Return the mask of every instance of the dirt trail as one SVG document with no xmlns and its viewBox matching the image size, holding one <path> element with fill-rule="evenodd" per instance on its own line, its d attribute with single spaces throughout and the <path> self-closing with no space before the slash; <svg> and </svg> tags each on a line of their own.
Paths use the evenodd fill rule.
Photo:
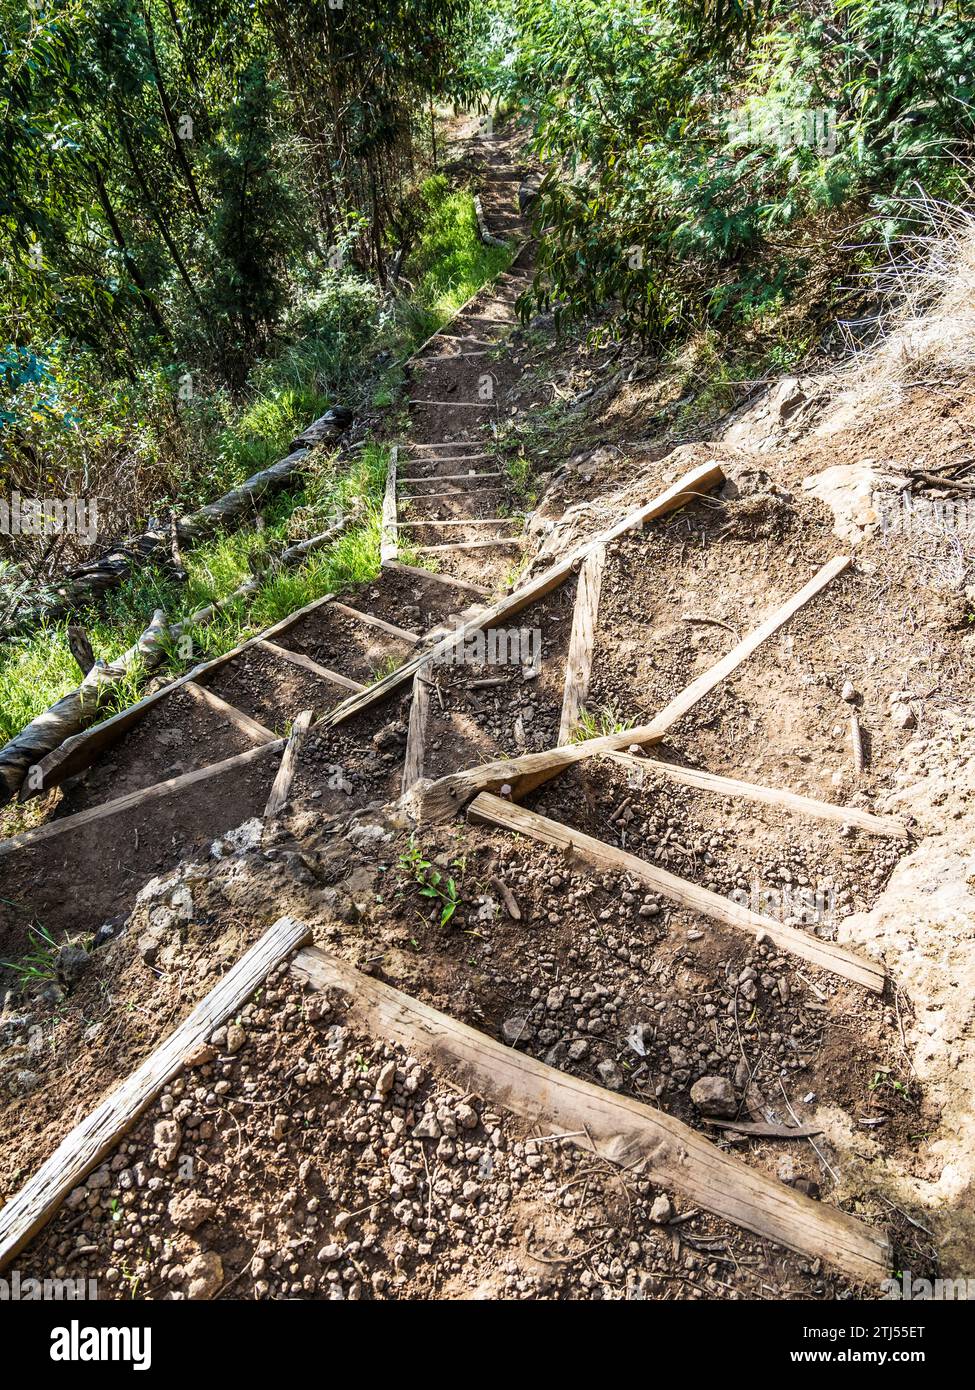
<svg viewBox="0 0 975 1390">
<path fill-rule="evenodd" d="M 7 857 L 0 930 L 23 941 L 23 903 L 41 902 L 57 930 L 98 925 L 114 903 L 116 935 L 49 998 L 0 1015 L 4 1192 L 12 1193 L 75 1117 L 131 1066 L 270 922 L 287 911 L 309 924 L 317 943 L 433 1006 L 563 1071 L 664 1109 L 761 1170 L 890 1232 L 896 1262 L 924 1275 L 936 1253 L 917 1222 L 919 1188 L 894 1177 L 926 1172 L 926 1142 L 949 1079 L 913 1069 L 904 1044 L 914 1005 L 900 992 L 877 998 L 642 888 L 624 874 L 588 871 L 576 858 L 464 822 L 414 828 L 398 802 L 416 695 L 428 705 L 422 772 L 429 777 L 556 744 L 577 585 L 573 577 L 517 617 L 518 645 L 437 667 L 347 722 L 308 735 L 286 815 L 269 827 L 259 819 L 279 758 L 274 753 L 198 797 L 178 792 L 141 813 Z M 20 1259 L 24 1270 L 57 1267 L 98 1279 L 101 1297 L 520 1298 L 834 1298 L 851 1290 L 821 1262 L 789 1254 L 711 1217 L 675 1193 L 577 1150 L 568 1137 L 516 1122 L 442 1066 L 427 1064 L 350 1024 L 338 997 L 312 997 L 283 970 L 242 1009 L 239 1041 L 218 1030 L 206 1059 L 182 1072 Z M 415 363 L 407 388 L 409 427 L 398 436 L 397 520 L 400 558 L 357 592 L 319 606 L 200 681 L 276 734 L 307 706 L 320 713 L 416 651 L 415 641 L 504 589 L 514 566 L 555 553 L 659 492 L 690 465 L 689 453 L 645 447 L 557 475 L 528 534 L 494 428 L 540 367 L 526 360 L 512 307 L 531 265 L 525 249 L 509 275 L 484 290 Z M 858 568 L 843 577 L 683 719 L 654 757 L 878 811 L 899 791 L 910 730 L 879 715 L 903 671 L 959 670 L 960 636 L 897 626 L 894 579 Z M 825 506 L 772 478 L 740 444 L 714 447 L 729 485 L 608 547 L 585 716 L 590 731 L 644 723 L 840 549 Z M 825 940 L 850 939 L 875 958 L 885 895 L 910 868 L 912 845 L 814 821 L 590 761 L 530 795 L 529 807 L 715 892 L 743 899 Z M 65 794 L 65 809 L 98 805 L 113 787 L 171 775 L 247 738 L 199 700 L 174 696 L 174 725 L 153 713 Z M 500 138 L 486 147 L 485 215 L 519 236 L 517 148 Z M 720 1081 L 731 1118 L 747 1123 L 821 1125 L 824 1139 L 764 1138 L 716 1128 L 695 1084 Z M 851 705 L 863 716 L 869 763 L 857 776 L 848 746 Z M 436 551 L 437 576 L 415 572 L 415 550 L 448 542 L 471 548 Z M 430 887 L 430 868 L 457 883 L 452 915 Z M 176 1126 L 180 1166 L 159 1157 L 165 1127 Z"/>
</svg>

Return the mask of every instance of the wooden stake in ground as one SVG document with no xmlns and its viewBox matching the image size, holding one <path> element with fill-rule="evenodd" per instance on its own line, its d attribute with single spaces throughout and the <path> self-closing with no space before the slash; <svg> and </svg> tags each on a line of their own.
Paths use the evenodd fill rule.
<svg viewBox="0 0 975 1390">
<path fill-rule="evenodd" d="M 552 1068 L 437 1011 L 378 980 L 361 974 L 341 959 L 312 947 L 295 956 L 292 972 L 319 989 L 337 989 L 349 998 L 351 1015 L 380 1036 L 400 1045 L 408 1055 L 426 1055 L 436 1066 L 448 1066 L 453 1077 L 464 1089 L 478 1093 L 530 1122 L 577 1137 L 581 1147 L 675 1191 L 716 1216 L 813 1259 L 820 1258 L 851 1279 L 874 1287 L 889 1274 L 891 1251 L 885 1233 L 804 1195 L 724 1152 L 689 1126 L 641 1103 Z"/>
<path fill-rule="evenodd" d="M 265 810 L 265 820 L 269 820 L 279 815 L 289 801 L 291 787 L 297 768 L 301 748 L 312 722 L 313 714 L 312 709 L 306 709 L 297 716 L 292 727 L 285 749 Z"/>
<path fill-rule="evenodd" d="M 421 820 L 439 819 L 456 813 L 472 796 L 481 791 L 498 792 L 503 785 L 510 785 L 512 796 L 523 796 L 571 765 L 592 756 L 621 751 L 659 741 L 675 723 L 753 653 L 761 643 L 778 630 L 852 562 L 842 555 L 822 567 L 812 579 L 721 659 L 677 695 L 647 725 L 516 758 L 489 763 L 439 779 L 423 791 L 416 809 Z"/>
<path fill-rule="evenodd" d="M 859 984 L 876 993 L 882 993 L 886 977 L 882 967 L 839 946 L 774 920 L 591 836 L 488 793 L 481 793 L 468 809 L 468 818 L 476 823 L 507 830 L 561 850 L 599 868 L 626 874 L 682 906 L 737 929 L 743 929 L 756 938 L 766 937 L 778 947 L 822 969 Z"/>
<path fill-rule="evenodd" d="M 85 631 L 81 626 L 72 624 L 67 626 L 67 639 L 69 650 L 80 670 L 83 677 L 86 677 L 96 664 L 91 643 Z"/>
<path fill-rule="evenodd" d="M 23 1189 L 0 1210 L 0 1271 L 26 1245 L 30 1238 L 48 1222 L 69 1192 L 110 1152 L 163 1087 L 180 1070 L 186 1058 L 251 995 L 273 969 L 311 934 L 305 925 L 285 916 L 278 919 L 164 1042 L 115 1091 L 71 1131 Z"/>
<path fill-rule="evenodd" d="M 401 788 L 402 795 L 406 795 L 423 776 L 424 754 L 429 713 L 430 696 L 429 689 L 433 674 L 433 666 L 427 665 L 417 671 L 414 680 L 403 774 Z"/>
<path fill-rule="evenodd" d="M 577 724 L 588 694 L 602 577 L 606 556 L 606 547 L 600 543 L 590 551 L 583 562 L 578 581 L 566 667 L 563 701 L 558 736 L 558 745 L 567 744 L 571 734 Z"/>
</svg>

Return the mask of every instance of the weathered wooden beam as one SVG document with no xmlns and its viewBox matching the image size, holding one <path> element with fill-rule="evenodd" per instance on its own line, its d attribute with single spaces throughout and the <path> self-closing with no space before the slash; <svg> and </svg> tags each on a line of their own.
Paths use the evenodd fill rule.
<svg viewBox="0 0 975 1390">
<path fill-rule="evenodd" d="M 160 1091 L 181 1069 L 185 1061 L 240 1006 L 284 959 L 311 935 L 307 926 L 285 916 L 277 920 L 157 1049 L 78 1125 L 73 1129 L 16 1196 L 0 1210 L 0 1270 L 48 1223 L 67 1195 L 84 1180 L 90 1171 L 114 1148 Z"/>
<path fill-rule="evenodd" d="M 396 531 L 397 509 L 397 477 L 398 455 L 397 445 L 390 449 L 381 519 L 381 564 L 386 564 L 396 559 L 398 545 Z"/>
<path fill-rule="evenodd" d="M 200 702 L 206 704 L 258 744 L 275 741 L 276 735 L 264 725 L 205 687 L 198 684 L 194 681 L 185 681 L 182 688 L 189 694 Z"/>
<path fill-rule="evenodd" d="M 312 722 L 313 712 L 310 708 L 301 712 L 294 721 L 265 809 L 265 821 L 278 816 L 289 800 L 292 783 L 297 769 L 301 748 Z"/>
<path fill-rule="evenodd" d="M 748 933 L 757 938 L 766 937 L 780 950 L 785 950 L 815 966 L 857 983 L 876 993 L 882 993 L 886 977 L 882 967 L 833 943 L 781 924 L 742 905 L 651 864 L 630 853 L 504 799 L 481 792 L 468 809 L 468 818 L 476 823 L 511 831 L 555 848 L 602 869 L 627 874 L 681 906 Z"/>
<path fill-rule="evenodd" d="M 849 557 L 838 557 L 822 567 L 812 579 L 721 659 L 675 696 L 649 724 L 516 758 L 489 763 L 442 778 L 423 790 L 418 811 L 422 819 L 435 819 L 455 813 L 478 791 L 496 792 L 506 785 L 514 796 L 523 796 L 573 764 L 591 757 L 660 741 L 676 721 L 720 683 L 774 633 L 851 563 Z"/>
<path fill-rule="evenodd" d="M 421 640 L 419 634 L 399 627 L 362 610 L 337 601 L 334 606 L 337 611 L 354 620 L 362 623 L 397 639 L 414 645 Z"/>
<path fill-rule="evenodd" d="M 508 517 L 474 518 L 452 518 L 448 519 L 424 518 L 396 522 L 398 529 L 422 527 L 439 528 L 458 527 L 471 528 L 498 525 L 522 525 L 521 517 L 510 516 Z"/>
<path fill-rule="evenodd" d="M 609 753 L 602 756 L 625 768 L 635 776 L 644 777 L 649 774 L 720 796 L 762 803 L 788 812 L 858 828 L 872 834 L 908 840 L 909 832 L 905 824 L 896 817 L 879 816 L 855 807 L 826 802 L 786 790 L 764 786 L 648 758 L 622 753 Z"/>
<path fill-rule="evenodd" d="M 566 744 L 579 721 L 579 717 L 588 695 L 602 577 L 606 556 L 606 546 L 597 544 L 587 555 L 580 571 L 574 607 L 572 626 L 566 663 L 563 699 L 558 736 L 558 745 Z"/>
<path fill-rule="evenodd" d="M 0 841 L 0 857 L 30 847 L 104 819 L 131 811 L 148 802 L 177 792 L 181 792 L 198 783 L 216 778 L 283 749 L 286 740 L 276 739 L 231 757 L 170 779 L 133 791 L 122 796 Z"/>
<path fill-rule="evenodd" d="M 323 680 L 349 690 L 360 691 L 365 688 L 362 684 L 321 665 L 302 653 L 296 652 L 264 639 L 257 639 L 256 645 L 260 646 L 275 656 L 301 668 Z"/>
<path fill-rule="evenodd" d="M 423 666 L 414 675 L 406 749 L 401 787 L 404 797 L 423 776 L 425 746 L 429 716 L 430 697 L 429 688 L 432 677 L 432 666 Z"/>
<path fill-rule="evenodd" d="M 655 1108 L 560 1071 L 447 1016 L 375 978 L 361 974 L 342 959 L 310 946 L 300 951 L 290 967 L 295 975 L 318 989 L 339 991 L 348 1000 L 348 1015 L 372 1032 L 441 1068 L 447 1067 L 458 1084 L 527 1121 L 579 1138 L 579 1146 L 681 1195 L 715 1216 L 813 1259 L 820 1258 L 852 1281 L 875 1287 L 890 1273 L 891 1248 L 885 1232 L 804 1195 L 722 1150 L 697 1131 Z"/>
</svg>

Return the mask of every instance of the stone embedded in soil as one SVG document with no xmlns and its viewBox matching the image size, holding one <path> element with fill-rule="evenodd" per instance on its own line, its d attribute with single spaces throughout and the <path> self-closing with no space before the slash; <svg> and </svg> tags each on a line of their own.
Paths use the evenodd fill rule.
<svg viewBox="0 0 975 1390">
<path fill-rule="evenodd" d="M 201 1251 L 189 1259 L 184 1266 L 184 1274 L 186 1281 L 186 1298 L 193 1300 L 207 1300 L 213 1298 L 222 1286 L 224 1278 L 222 1260 L 216 1252 Z"/>
<path fill-rule="evenodd" d="M 226 1051 L 231 1054 L 237 1053 L 244 1044 L 246 1040 L 246 1031 L 239 1025 L 234 1023 L 228 1026 L 226 1034 Z"/>
<path fill-rule="evenodd" d="M 669 1197 L 661 1192 L 654 1200 L 651 1206 L 649 1215 L 651 1221 L 655 1224 L 664 1224 L 670 1221 L 675 1214 L 673 1205 Z"/>
<path fill-rule="evenodd" d="M 216 1206 L 214 1202 L 196 1193 L 192 1192 L 178 1195 L 170 1200 L 168 1207 L 169 1217 L 178 1229 L 190 1233 L 196 1230 L 205 1222 L 213 1219 L 216 1212 Z"/>
<path fill-rule="evenodd" d="M 704 1116 L 716 1118 L 734 1118 L 738 1107 L 733 1088 L 727 1078 L 715 1076 L 703 1076 L 697 1080 L 691 1088 L 690 1098 Z"/>
<path fill-rule="evenodd" d="M 526 1016 L 521 1014 L 511 1016 L 503 1021 L 501 1027 L 502 1039 L 511 1046 L 530 1040 L 533 1035 L 533 1031 Z"/>
<path fill-rule="evenodd" d="M 623 1084 L 624 1076 L 614 1060 L 606 1058 L 597 1065 L 597 1071 L 602 1085 L 608 1088 L 616 1090 L 620 1089 Z"/>
<path fill-rule="evenodd" d="M 79 981 L 87 969 L 90 963 L 89 953 L 82 948 L 67 944 L 61 947 L 57 957 L 56 967 L 58 978 L 69 989 Z"/>
<path fill-rule="evenodd" d="M 901 702 L 895 702 L 890 708 L 890 717 L 895 727 L 904 730 L 910 730 L 916 727 L 916 718 L 909 705 Z"/>
<path fill-rule="evenodd" d="M 440 1139 L 442 1131 L 436 1115 L 428 1114 L 423 1116 L 412 1130 L 412 1137 L 424 1139 Z"/>
</svg>

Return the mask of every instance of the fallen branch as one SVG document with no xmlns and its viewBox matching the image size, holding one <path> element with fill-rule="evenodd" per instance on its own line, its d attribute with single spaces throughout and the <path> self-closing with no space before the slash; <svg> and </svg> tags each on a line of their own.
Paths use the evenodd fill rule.
<svg viewBox="0 0 975 1390">
<path fill-rule="evenodd" d="M 12 799 L 40 761 L 67 739 L 95 721 L 109 694 L 138 662 L 147 673 L 159 665 L 167 654 L 168 634 L 163 611 L 157 609 L 149 626 L 132 647 L 111 663 L 92 667 L 78 688 L 64 696 L 29 724 L 0 750 L 0 805 Z"/>
</svg>

